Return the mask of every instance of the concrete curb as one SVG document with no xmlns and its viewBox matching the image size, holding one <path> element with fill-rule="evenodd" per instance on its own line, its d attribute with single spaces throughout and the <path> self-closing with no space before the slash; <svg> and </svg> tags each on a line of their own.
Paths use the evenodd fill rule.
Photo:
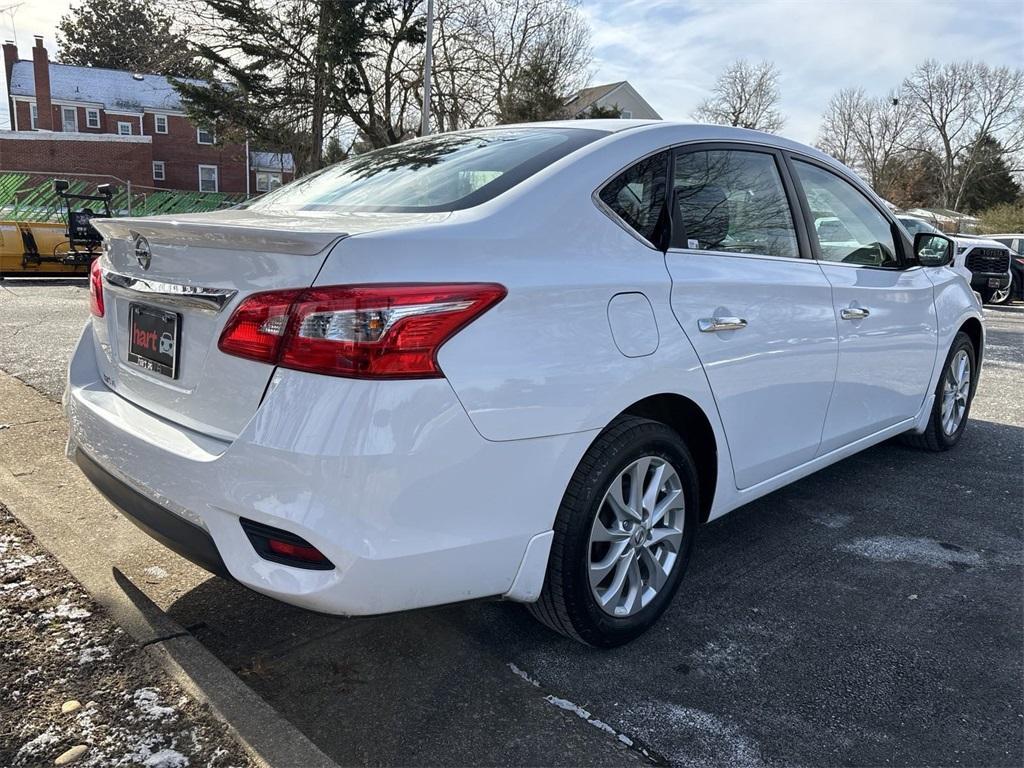
<svg viewBox="0 0 1024 768">
<path fill-rule="evenodd" d="M 257 765 L 266 768 L 337 768 L 337 764 L 260 697 L 112 563 L 148 552 L 159 558 L 171 555 L 115 512 L 62 453 L 66 429 L 59 407 L 35 390 L 5 372 L 0 374 L 0 452 L 0 500 L 32 533 L 43 547 L 53 554 L 112 617 L 190 695 L 211 708 Z"/>
</svg>

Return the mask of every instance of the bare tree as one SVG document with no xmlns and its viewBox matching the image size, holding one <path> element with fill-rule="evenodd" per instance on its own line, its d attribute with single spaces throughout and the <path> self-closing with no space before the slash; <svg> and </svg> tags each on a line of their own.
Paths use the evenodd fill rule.
<svg viewBox="0 0 1024 768">
<path fill-rule="evenodd" d="M 440 128 L 446 130 L 492 124 L 513 113 L 523 113 L 523 94 L 539 72 L 543 72 L 544 94 L 538 94 L 541 102 L 552 103 L 554 94 L 567 99 L 587 83 L 591 59 L 590 30 L 579 9 L 579 0 L 441 0 L 435 25 L 435 117 Z M 535 112 L 539 116 L 553 116 L 549 107 Z"/>
<path fill-rule="evenodd" d="M 859 156 L 856 135 L 856 125 L 861 120 L 863 102 L 867 99 L 862 88 L 847 88 L 839 91 L 831 98 L 822 119 L 822 124 L 819 130 L 817 145 L 819 149 L 852 168 L 858 164 Z"/>
<path fill-rule="evenodd" d="M 740 58 L 729 65 L 719 77 L 712 91 L 713 95 L 701 103 L 692 115 L 699 121 L 773 132 L 780 130 L 786 121 L 777 108 L 780 100 L 780 93 L 778 85 L 779 74 L 773 62 L 763 61 L 754 65 Z"/>
<path fill-rule="evenodd" d="M 942 65 L 934 61 L 927 61 L 905 80 L 903 88 L 909 99 L 920 133 L 920 149 L 932 155 L 937 162 L 944 206 L 955 209 L 960 206 L 977 164 L 986 150 L 986 136 L 996 139 L 1009 157 L 1024 149 L 1024 72 L 975 62 L 959 62 Z"/>
</svg>

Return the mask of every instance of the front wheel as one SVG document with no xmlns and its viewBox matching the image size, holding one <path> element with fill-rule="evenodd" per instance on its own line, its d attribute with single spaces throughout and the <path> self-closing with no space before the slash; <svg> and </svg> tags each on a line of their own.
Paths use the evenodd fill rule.
<svg viewBox="0 0 1024 768">
<path fill-rule="evenodd" d="M 994 289 L 988 288 L 982 288 L 977 291 L 981 297 L 981 299 L 983 304 L 988 304 L 993 303 L 993 298 L 996 292 Z"/>
<path fill-rule="evenodd" d="M 687 566 L 698 520 L 697 474 L 686 445 L 676 432 L 659 422 L 632 416 L 619 417 L 598 437 L 582 459 L 567 488 L 554 525 L 554 536 L 544 586 L 539 601 L 527 607 L 536 619 L 564 635 L 594 646 L 613 647 L 628 642 L 646 631 L 666 609 L 678 587 Z"/>
<path fill-rule="evenodd" d="M 923 434 L 905 436 L 910 444 L 932 451 L 947 451 L 958 443 L 966 426 L 977 380 L 976 361 L 976 352 L 970 337 L 961 331 L 956 336 L 947 357 L 936 391 L 931 416 Z"/>
</svg>

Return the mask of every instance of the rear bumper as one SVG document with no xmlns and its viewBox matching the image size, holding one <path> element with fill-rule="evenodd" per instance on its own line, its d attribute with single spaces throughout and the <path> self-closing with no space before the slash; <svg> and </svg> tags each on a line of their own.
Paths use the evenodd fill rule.
<svg viewBox="0 0 1024 768">
<path fill-rule="evenodd" d="M 76 462 L 89 481 L 102 493 L 104 497 L 132 522 L 152 537 L 186 559 L 218 576 L 231 578 L 211 536 L 202 528 L 169 511 L 116 478 L 97 464 L 84 451 L 78 450 L 75 456 Z"/>
<path fill-rule="evenodd" d="M 550 529 L 568 480 L 595 434 L 586 433 L 495 443 L 479 436 L 447 381 L 440 379 L 382 382 L 352 380 L 277 370 L 261 405 L 237 438 L 228 442 L 197 433 L 142 409 L 114 393 L 100 378 L 90 323 L 71 360 L 65 404 L 70 430 L 68 453 L 105 495 L 140 527 L 189 559 L 272 597 L 321 612 L 349 615 L 375 614 L 500 595 L 516 599 L 535 599 L 543 580 Z M 288 531 L 310 542 L 336 566 L 329 570 L 302 569 L 260 558 L 243 529 L 240 517 Z"/>
</svg>

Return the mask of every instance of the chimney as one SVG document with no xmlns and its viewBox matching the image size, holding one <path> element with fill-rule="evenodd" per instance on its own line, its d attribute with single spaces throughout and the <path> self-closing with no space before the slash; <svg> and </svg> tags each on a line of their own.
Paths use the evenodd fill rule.
<svg viewBox="0 0 1024 768">
<path fill-rule="evenodd" d="M 14 122 L 13 118 L 14 103 L 10 96 L 11 80 L 14 64 L 18 59 L 18 49 L 12 40 L 6 40 L 3 44 L 3 55 L 6 78 L 7 96 L 9 114 L 11 117 L 11 127 L 13 130 Z"/>
<path fill-rule="evenodd" d="M 36 35 L 33 50 L 33 62 L 35 94 L 37 109 L 37 129 L 42 130 L 54 130 L 50 87 L 49 64 L 47 51 L 43 45 L 43 36 Z"/>
</svg>

